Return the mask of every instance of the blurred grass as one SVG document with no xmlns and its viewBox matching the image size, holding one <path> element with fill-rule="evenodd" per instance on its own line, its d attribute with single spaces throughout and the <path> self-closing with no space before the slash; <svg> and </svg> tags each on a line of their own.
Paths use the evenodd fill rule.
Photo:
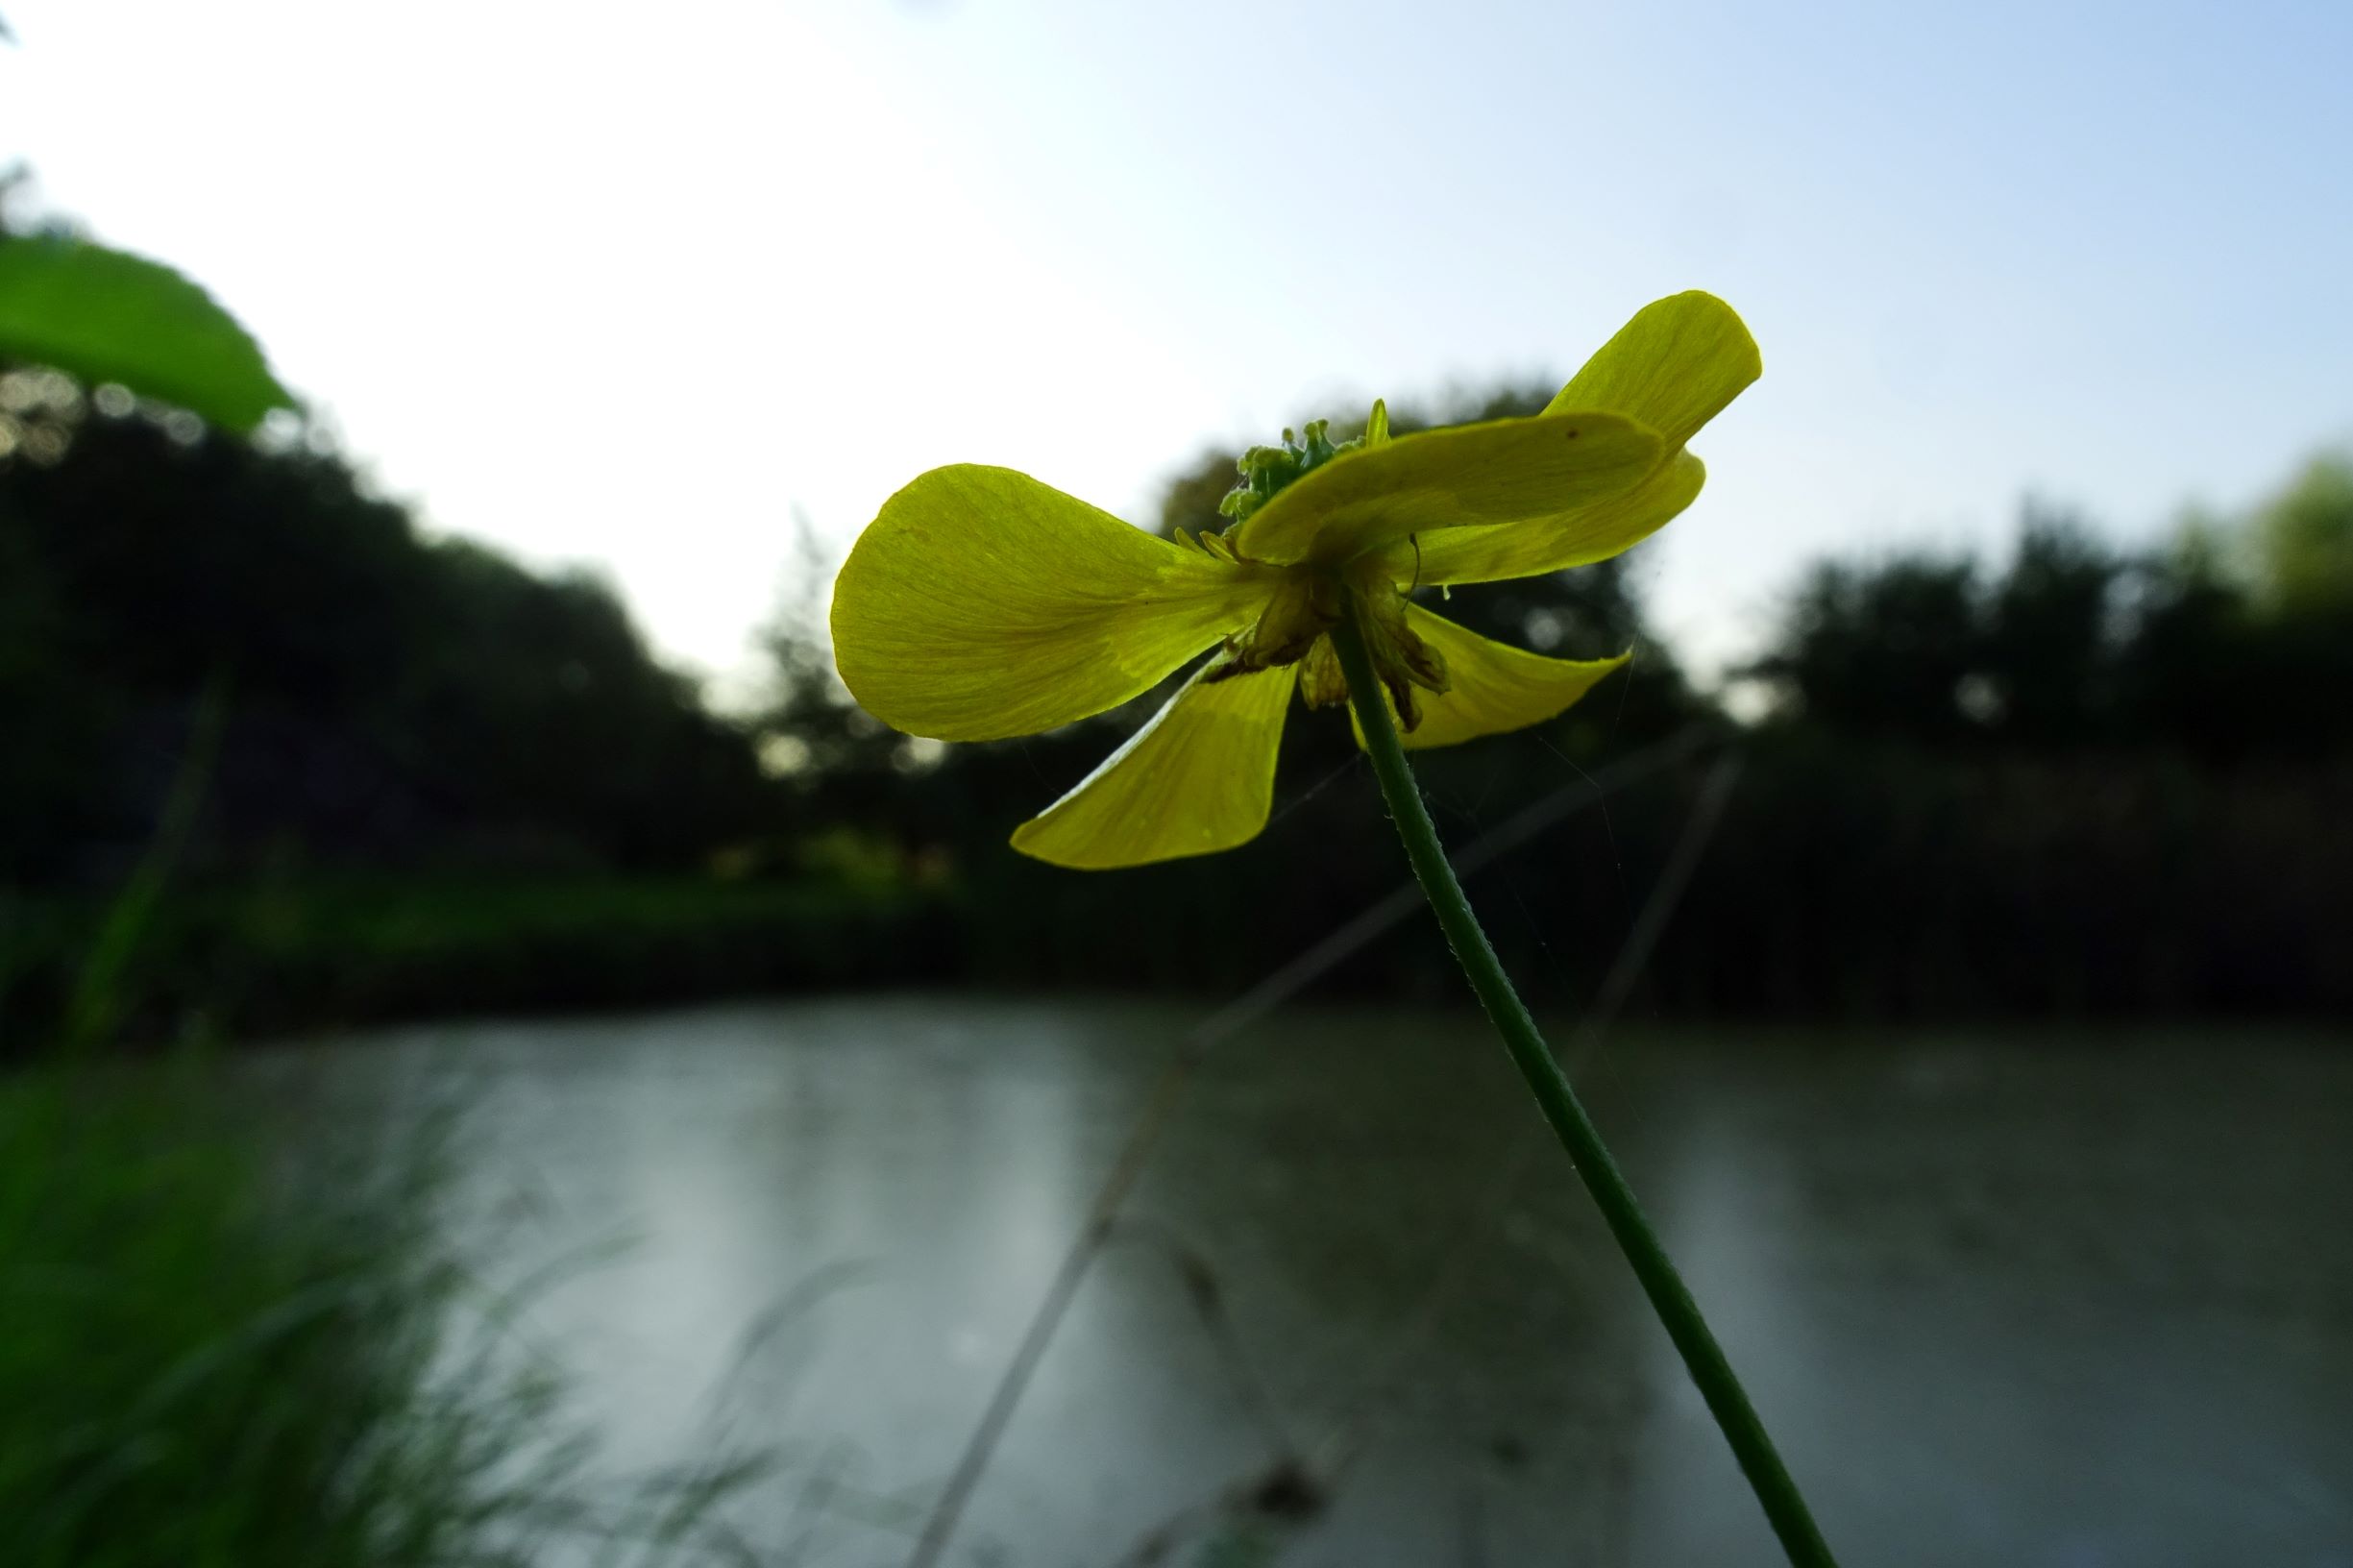
<svg viewBox="0 0 2353 1568">
<path fill-rule="evenodd" d="M 584 1560 L 643 1564 L 743 1557 L 718 1513 L 734 1493 L 766 1472 L 761 1458 L 718 1460 L 680 1475 L 619 1481 L 595 1474 L 596 1445 L 567 1413 L 560 1377 L 509 1330 L 516 1304 L 485 1297 L 433 1227 L 447 1139 L 428 1128 L 275 1156 L 200 1066 L 151 1063 L 101 1071 L 43 1066 L 0 1081 L 0 1560 L 14 1568 L 411 1568 Z"/>
<path fill-rule="evenodd" d="M 118 1028 L 164 1025 L 208 1041 L 221 1013 L 250 1028 L 267 996 L 291 1009 L 531 1002 L 551 983 L 577 997 L 593 974 L 626 991 L 675 965 L 674 941 L 748 957 L 792 928 L 795 964 L 821 965 L 871 926 L 806 890 L 749 883 L 298 883 L 175 891 L 171 882 L 212 754 L 199 745 L 183 764 L 168 817 L 123 890 L 107 897 L 0 906 L 9 1037 L 30 1059 L 0 1075 L 0 1561 L 12 1568 L 429 1567 L 583 1560 L 639 1566 L 756 1557 L 723 1514 L 731 1498 L 773 1470 L 771 1456 L 715 1452 L 703 1462 L 636 1480 L 599 1475 L 595 1438 L 567 1413 L 559 1373 L 512 1331 L 521 1303 L 486 1293 L 437 1223 L 450 1167 L 447 1119 L 375 1118 L 330 1138 L 273 1138 L 273 1117 L 201 1045 L 157 1061 L 111 1051 Z M 893 919 L 898 903 L 886 895 L 861 914 Z"/>
<path fill-rule="evenodd" d="M 550 1395 L 528 1376 L 471 1398 L 446 1398 L 433 1376 L 452 1275 L 422 1241 L 413 1174 L 387 1172 L 324 1202 L 292 1203 L 250 1146 L 231 1138 L 181 1088 L 39 1069 L 0 1089 L 0 1517 L 10 1521 L 12 1564 L 104 1565 L 439 1562 L 473 1553 L 473 1536 L 512 1505 L 492 1481 L 505 1452 L 535 1428 Z"/>
</svg>

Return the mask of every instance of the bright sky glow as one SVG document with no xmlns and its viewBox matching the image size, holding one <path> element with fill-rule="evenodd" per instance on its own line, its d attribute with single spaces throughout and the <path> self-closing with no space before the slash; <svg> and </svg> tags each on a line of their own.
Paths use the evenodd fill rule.
<svg viewBox="0 0 2353 1568">
<path fill-rule="evenodd" d="M 559 6 L 498 0 L 368 7 L 294 0 L 4 0 L 19 47 L 0 51 L 0 154 L 29 160 L 51 206 L 196 275 L 254 327 L 286 379 L 331 412 L 355 453 L 434 527 L 610 572 L 662 649 L 707 671 L 729 671 L 787 583 L 796 506 L 838 551 L 899 482 L 946 460 L 1011 464 L 1131 517 L 1147 517 L 1159 478 L 1205 446 L 1266 439 L 1286 421 L 1540 368 L 1561 378 L 1642 302 L 1691 285 L 1730 299 L 1763 344 L 1767 377 L 1695 444 L 1712 468 L 1708 492 L 1644 557 L 1660 625 L 1703 661 L 1736 653 L 1802 559 L 1826 549 L 2006 538 L 2026 492 L 2079 503 L 2123 537 L 2146 536 L 2191 499 L 2243 503 L 2316 446 L 2353 435 L 2353 9 L 2337 0 L 2239 5 L 1178 5 L 980 0 Z"/>
</svg>

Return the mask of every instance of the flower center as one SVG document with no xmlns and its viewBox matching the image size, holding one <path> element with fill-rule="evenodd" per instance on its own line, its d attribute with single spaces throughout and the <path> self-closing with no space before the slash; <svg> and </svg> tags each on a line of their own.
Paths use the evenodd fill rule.
<svg viewBox="0 0 2353 1568">
<path fill-rule="evenodd" d="M 1300 664 L 1299 690 L 1311 708 L 1338 704 L 1348 699 L 1346 681 L 1329 634 L 1351 606 L 1379 678 L 1389 692 L 1401 728 L 1410 733 L 1421 721 L 1415 688 L 1444 694 L 1450 683 L 1444 659 L 1412 630 L 1406 615 L 1408 600 L 1396 585 L 1389 568 L 1376 557 L 1360 557 L 1338 567 L 1301 567 L 1286 571 L 1259 620 L 1249 630 L 1227 639 L 1220 665 L 1203 678 L 1213 681 L 1286 665 Z"/>
<path fill-rule="evenodd" d="M 1249 449 L 1236 461 L 1241 481 L 1221 499 L 1218 511 L 1238 526 L 1283 488 L 1344 453 L 1364 445 L 1362 437 L 1336 444 L 1327 438 L 1329 420 L 1317 420 L 1305 425 L 1303 442 L 1287 427 L 1284 431 L 1281 447 L 1257 446 Z"/>
</svg>

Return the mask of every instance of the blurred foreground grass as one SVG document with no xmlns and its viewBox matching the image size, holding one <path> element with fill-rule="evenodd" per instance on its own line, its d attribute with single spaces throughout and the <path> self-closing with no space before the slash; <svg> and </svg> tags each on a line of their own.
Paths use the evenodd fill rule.
<svg viewBox="0 0 2353 1568">
<path fill-rule="evenodd" d="M 432 1229 L 444 1139 L 419 1130 L 301 1156 L 266 1155 L 249 1117 L 234 1116 L 200 1066 L 152 1063 L 103 1071 L 45 1066 L 0 1079 L 0 1514 L 9 1568 L 323 1568 L 544 1562 L 567 1549 L 619 1564 L 710 1560 L 722 1532 L 713 1510 L 759 1466 L 727 1464 L 639 1482 L 592 1481 L 596 1446 L 567 1414 L 559 1377 L 509 1332 L 512 1304 L 486 1298 Z"/>
</svg>

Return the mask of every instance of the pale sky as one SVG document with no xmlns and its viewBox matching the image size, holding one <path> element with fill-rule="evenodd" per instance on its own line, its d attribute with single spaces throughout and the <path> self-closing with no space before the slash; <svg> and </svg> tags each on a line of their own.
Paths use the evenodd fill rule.
<svg viewBox="0 0 2353 1568">
<path fill-rule="evenodd" d="M 1738 652 L 1803 559 L 1825 551 L 2008 539 L 2023 494 L 2077 502 L 2122 539 L 2146 538 L 2189 501 L 2243 504 L 2353 420 L 2353 4 L 2223 5 L 1114 4 L 1112 0 L 671 0 L 659 6 L 429 0 L 0 0 L 19 45 L 0 52 L 0 156 L 28 159 L 50 207 L 192 273 L 240 314 L 380 482 L 436 528 L 608 572 L 663 650 L 709 673 L 741 668 L 747 632 L 785 592 L 796 506 L 839 551 L 899 483 L 942 461 L 1002 462 L 1141 520 L 1163 477 L 1205 446 L 1267 439 L 1287 421 L 1520 373 L 1566 374 L 1644 301 L 1689 286 L 1715 290 L 1743 311 L 1763 347 L 1767 376 L 1694 444 L 1712 469 L 1706 494 L 1642 556 L 1659 625 L 1703 662 Z"/>
</svg>

